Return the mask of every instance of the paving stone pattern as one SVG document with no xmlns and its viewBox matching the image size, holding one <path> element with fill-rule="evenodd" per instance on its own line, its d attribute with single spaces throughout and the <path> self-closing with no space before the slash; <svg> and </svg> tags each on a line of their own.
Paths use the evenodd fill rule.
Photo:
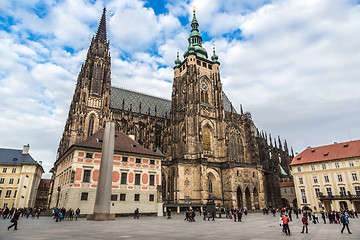
<svg viewBox="0 0 360 240">
<path fill-rule="evenodd" d="M 340 232 L 342 225 L 338 224 L 309 224 L 309 234 L 301 234 L 302 227 L 301 220 L 294 218 L 290 224 L 291 236 L 286 236 L 282 231 L 278 224 L 279 216 L 265 215 L 258 213 L 251 213 L 247 216 L 244 216 L 242 222 L 235 222 L 231 220 L 223 218 L 215 221 L 204 221 L 197 216 L 196 221 L 191 223 L 184 221 L 184 214 L 174 215 L 170 221 L 164 217 L 140 217 L 140 219 L 134 219 L 131 217 L 120 217 L 113 221 L 100 222 L 88 221 L 83 217 L 77 221 L 65 221 L 56 223 L 51 217 L 41 217 L 38 219 L 32 219 L 20 218 L 17 232 L 12 229 L 7 232 L 7 227 L 10 223 L 9 219 L 0 219 L 0 239 L 110 239 L 165 239 L 169 240 L 174 239 L 215 239 L 219 240 L 228 239 L 253 239 L 314 239 L 318 240 L 333 239 L 360 239 L 360 219 L 350 219 L 350 230 L 354 233 L 350 235 L 345 231 L 343 235 Z"/>
</svg>

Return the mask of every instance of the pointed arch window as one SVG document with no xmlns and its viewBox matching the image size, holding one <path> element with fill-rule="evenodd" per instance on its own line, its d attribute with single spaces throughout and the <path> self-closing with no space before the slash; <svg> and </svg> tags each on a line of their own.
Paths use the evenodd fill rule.
<svg viewBox="0 0 360 240">
<path fill-rule="evenodd" d="M 94 125 L 94 119 L 95 121 L 94 115 L 91 115 L 90 119 L 89 120 L 88 134 L 87 138 L 88 136 L 88 138 L 93 135 Z"/>
<path fill-rule="evenodd" d="M 206 150 L 211 150 L 211 138 L 210 129 L 207 127 L 205 127 L 203 131 L 203 149 Z"/>
<path fill-rule="evenodd" d="M 209 193 L 213 193 L 213 187 L 212 182 L 210 179 L 208 185 Z"/>
</svg>

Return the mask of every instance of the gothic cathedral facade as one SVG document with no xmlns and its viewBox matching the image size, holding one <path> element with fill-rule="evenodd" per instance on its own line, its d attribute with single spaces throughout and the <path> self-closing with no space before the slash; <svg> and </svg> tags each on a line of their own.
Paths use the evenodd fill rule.
<svg viewBox="0 0 360 240">
<path fill-rule="evenodd" d="M 184 54 L 184 60 L 180 61 L 178 53 L 174 68 L 174 75 L 171 100 L 164 99 L 111 86 L 111 60 L 106 32 L 105 8 L 97 32 L 93 38 L 84 63 L 81 68 L 63 135 L 58 148 L 58 158 L 71 146 L 86 139 L 104 126 L 106 121 L 115 121 L 117 130 L 134 135 L 137 142 L 150 149 L 161 152 L 167 157 L 162 163 L 162 181 L 158 189 L 165 206 L 202 206 L 210 200 L 221 206 L 237 208 L 260 209 L 267 206 L 278 207 L 282 206 L 279 181 L 292 181 L 289 166 L 294 153 L 289 153 L 286 141 L 282 144 L 280 138 L 274 141 L 265 133 L 258 130 L 253 123 L 250 113 L 236 112 L 223 90 L 220 75 L 220 63 L 214 49 L 210 60 L 207 52 L 202 46 L 202 38 L 198 29 L 199 25 L 194 12 L 189 39 L 189 45 Z"/>
</svg>

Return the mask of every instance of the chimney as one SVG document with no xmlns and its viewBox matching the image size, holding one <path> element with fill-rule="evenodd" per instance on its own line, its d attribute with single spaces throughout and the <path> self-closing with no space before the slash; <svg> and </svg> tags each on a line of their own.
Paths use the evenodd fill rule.
<svg viewBox="0 0 360 240">
<path fill-rule="evenodd" d="M 129 131 L 128 134 L 129 137 L 134 141 L 135 141 L 135 133 L 133 131 Z"/>
<path fill-rule="evenodd" d="M 42 165 L 42 161 L 40 161 L 38 162 L 41 167 Z"/>
<path fill-rule="evenodd" d="M 25 145 L 24 144 L 22 154 L 24 155 L 28 154 L 30 146 L 29 145 L 29 144 Z"/>
</svg>

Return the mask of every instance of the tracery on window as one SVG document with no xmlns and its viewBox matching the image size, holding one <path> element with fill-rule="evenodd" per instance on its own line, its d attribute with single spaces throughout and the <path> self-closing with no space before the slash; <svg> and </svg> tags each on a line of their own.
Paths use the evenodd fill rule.
<svg viewBox="0 0 360 240">
<path fill-rule="evenodd" d="M 229 148 L 228 148 L 230 160 L 233 161 L 240 162 L 244 162 L 244 153 L 243 144 L 240 132 L 236 129 L 235 128 L 231 128 L 229 131 Z"/>
<path fill-rule="evenodd" d="M 91 115 L 90 119 L 89 120 L 88 132 L 88 136 L 87 136 L 88 138 L 93 135 L 94 125 L 94 119 L 95 121 L 94 115 Z"/>
<path fill-rule="evenodd" d="M 210 129 L 207 127 L 206 126 L 203 130 L 203 137 L 202 135 L 203 141 L 203 149 L 206 150 L 211 150 L 211 136 Z"/>
</svg>

